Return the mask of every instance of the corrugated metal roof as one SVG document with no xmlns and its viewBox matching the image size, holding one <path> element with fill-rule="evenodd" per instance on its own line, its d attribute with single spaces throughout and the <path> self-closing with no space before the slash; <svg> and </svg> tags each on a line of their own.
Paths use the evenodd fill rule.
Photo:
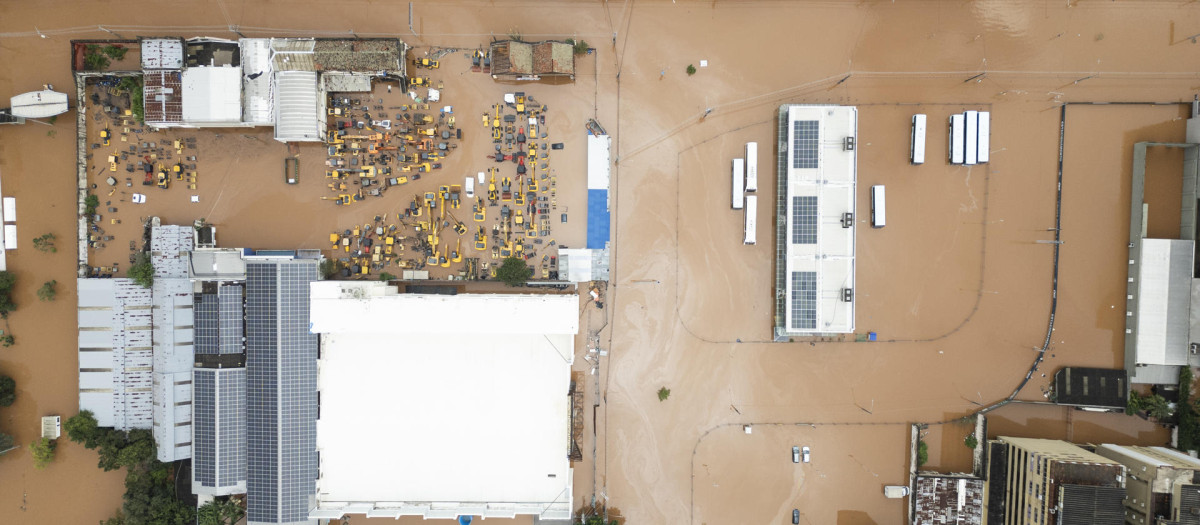
<svg viewBox="0 0 1200 525">
<path fill-rule="evenodd" d="M 271 39 L 241 39 L 241 61 L 243 73 L 243 121 L 259 125 L 273 125 L 273 72 L 271 56 Z"/>
<path fill-rule="evenodd" d="M 313 39 L 277 39 L 271 39 L 271 55 L 272 67 L 274 71 L 316 71 L 313 53 L 315 43 Z"/>
<path fill-rule="evenodd" d="M 574 71 L 574 58 L 573 47 L 563 42 L 548 41 L 535 44 L 533 51 L 533 70 L 535 74 L 561 74 L 572 75 Z"/>
<path fill-rule="evenodd" d="M 67 95 L 50 90 L 42 90 L 17 95 L 10 98 L 11 114 L 18 117 L 29 118 L 44 118 L 65 113 L 68 109 Z"/>
<path fill-rule="evenodd" d="M 1167 239 L 1142 239 L 1139 266 L 1137 303 L 1135 335 L 1137 346 L 1137 363 L 1144 364 L 1182 366 L 1188 364 L 1192 264 L 1195 241 Z"/>
<path fill-rule="evenodd" d="M 315 141 L 322 140 L 321 131 L 324 124 L 321 113 L 316 73 L 305 71 L 276 71 L 275 76 L 276 91 L 275 110 L 275 139 L 286 142 Z"/>
<path fill-rule="evenodd" d="M 518 75 L 533 73 L 533 60 L 532 45 L 527 43 L 514 41 L 504 41 L 491 44 L 492 74 L 497 75 L 511 74 Z"/>
<path fill-rule="evenodd" d="M 100 425 L 125 430 L 136 428 L 151 428 L 153 419 L 152 398 L 152 379 L 153 356 L 151 330 L 151 290 L 135 283 L 130 279 L 78 279 L 79 338 L 79 376 L 80 410 L 92 410 Z"/>
<path fill-rule="evenodd" d="M 371 83 L 372 75 L 359 73 L 328 72 L 320 74 L 321 85 L 321 89 L 327 93 L 370 92 L 372 88 Z"/>
<path fill-rule="evenodd" d="M 1060 525 L 1124 525 L 1124 507 L 1125 489 L 1120 487 L 1106 487 L 1065 484 L 1060 487 L 1061 492 L 1060 505 L 1061 514 L 1059 520 Z"/>
<path fill-rule="evenodd" d="M 983 521 L 983 502 L 984 484 L 982 479 L 953 476 L 917 476 L 916 481 L 916 489 L 914 497 L 915 513 L 914 523 L 921 525 L 948 524 L 971 525 L 980 525 Z"/>
<path fill-rule="evenodd" d="M 320 39 L 315 42 L 314 49 L 316 70 L 321 71 L 373 72 L 403 72 L 403 44 L 399 39 L 389 38 L 379 39 Z"/>
<path fill-rule="evenodd" d="M 184 61 L 183 42 L 179 39 L 170 39 L 160 38 L 158 39 L 144 39 L 141 43 L 141 66 L 143 70 L 158 69 L 170 69 L 177 70 L 182 68 Z"/>
<path fill-rule="evenodd" d="M 192 67 L 183 71 L 182 82 L 184 94 L 182 111 L 184 123 L 209 123 L 216 122 L 229 123 L 240 122 L 242 117 L 241 104 L 241 67 Z"/>
<path fill-rule="evenodd" d="M 193 248 L 193 229 L 187 226 L 173 225 L 163 225 L 153 227 L 151 233 L 151 260 L 157 278 L 188 278 L 188 270 L 187 266 L 188 254 Z"/>
</svg>

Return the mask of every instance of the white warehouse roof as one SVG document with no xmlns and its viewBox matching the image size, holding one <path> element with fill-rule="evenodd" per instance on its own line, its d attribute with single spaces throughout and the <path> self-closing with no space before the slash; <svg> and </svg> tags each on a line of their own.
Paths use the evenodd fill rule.
<svg viewBox="0 0 1200 525">
<path fill-rule="evenodd" d="M 184 61 L 183 42 L 178 38 L 161 38 L 159 39 L 146 39 L 141 41 L 141 61 L 142 69 L 170 69 L 177 70 L 183 67 Z"/>
<path fill-rule="evenodd" d="M 1194 241 L 1169 239 L 1142 239 L 1138 275 L 1138 282 L 1135 338 L 1138 365 L 1165 365 L 1184 366 L 1188 365 L 1193 251 Z"/>
<path fill-rule="evenodd" d="M 275 71 L 274 109 L 275 113 L 275 139 L 284 142 L 319 141 L 323 140 L 322 131 L 325 125 L 321 104 L 321 96 L 318 91 L 318 77 L 315 71 Z"/>
<path fill-rule="evenodd" d="M 242 118 L 241 101 L 242 80 L 240 67 L 191 67 L 184 70 L 182 76 L 182 108 L 183 122 L 187 124 L 222 123 L 240 123 Z"/>
<path fill-rule="evenodd" d="M 845 148 L 846 139 L 857 135 L 857 108 L 848 106 L 788 105 L 780 109 L 780 138 L 783 169 L 779 174 L 786 196 L 781 204 L 787 225 L 779 231 L 786 237 L 778 241 L 784 246 L 779 264 L 785 268 L 783 276 L 786 295 L 781 333 L 788 335 L 853 332 L 855 326 L 854 301 L 843 301 L 843 290 L 855 287 L 855 229 L 860 221 L 843 224 L 843 213 L 855 213 L 857 172 L 855 150 Z"/>
<path fill-rule="evenodd" d="M 572 503 L 572 470 L 569 463 L 570 375 L 579 304 L 575 295 L 398 295 L 383 282 L 312 282 L 311 330 L 322 334 L 318 384 L 321 406 L 316 435 L 320 461 L 315 518 L 337 518 L 346 513 L 364 513 L 370 517 L 418 515 L 428 518 L 452 518 L 458 515 L 497 517 L 531 514 L 550 519 L 569 519 Z M 363 447 L 363 424 L 370 426 L 372 435 L 387 437 L 387 447 Z"/>
</svg>

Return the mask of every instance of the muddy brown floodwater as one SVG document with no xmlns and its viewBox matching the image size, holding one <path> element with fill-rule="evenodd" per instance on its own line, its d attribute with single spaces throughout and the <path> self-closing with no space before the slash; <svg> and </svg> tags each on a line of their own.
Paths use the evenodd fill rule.
<svg viewBox="0 0 1200 525">
<path fill-rule="evenodd" d="M 607 352 L 587 398 L 602 402 L 576 476 L 576 503 L 609 502 L 633 523 L 780 523 L 797 507 L 808 523 L 900 523 L 904 502 L 882 498 L 881 486 L 904 481 L 909 423 L 951 420 L 1012 394 L 1045 338 L 1050 310 L 1053 246 L 1042 242 L 1053 237 L 1062 102 L 1187 102 L 1200 82 L 1193 65 L 1197 48 L 1185 36 L 1200 32 L 1200 12 L 1184 2 L 767 2 L 416 2 L 410 33 L 407 8 L 375 2 L 202 2 L 184 6 L 109 1 L 0 4 L 0 97 L 30 91 L 48 82 L 70 92 L 69 39 L 109 37 L 96 23 L 124 36 L 173 34 L 231 37 L 230 25 L 253 37 L 321 31 L 328 35 L 397 36 L 417 46 L 476 47 L 498 34 L 585 39 L 595 47 L 570 86 L 526 86 L 559 117 L 569 154 L 582 155 L 582 121 L 596 116 L 614 137 L 613 279 L 603 320 L 587 318 Z M 750 248 L 737 241 L 741 215 L 727 210 L 727 166 L 748 139 L 762 144 L 760 196 L 772 201 L 775 109 L 782 103 L 852 104 L 859 106 L 859 186 L 887 183 L 892 202 L 887 229 L 857 228 L 857 327 L 880 333 L 879 343 L 827 342 L 770 343 L 773 208 L 759 209 L 760 243 Z M 1047 359 L 1017 398 L 1037 401 L 1058 366 L 1118 366 L 1122 361 L 1120 299 L 1124 279 L 1130 143 L 1142 140 L 1182 141 L 1183 109 L 1177 106 L 1071 106 L 1066 110 L 1058 311 Z M 74 316 L 74 120 L 71 112 L 49 127 L 36 124 L 0 128 L 0 166 L 4 195 L 18 198 L 21 247 L 8 253 L 21 308 L 9 318 L 18 345 L 0 350 L 0 370 L 19 382 L 18 403 L 0 411 L 3 428 L 25 444 L 37 434 L 36 416 L 77 410 Z M 224 156 L 204 153 L 199 206 L 172 196 L 162 214 L 174 222 L 205 216 L 221 224 L 221 244 L 269 248 L 326 247 L 329 232 L 385 210 L 317 207 L 310 198 L 326 191 L 311 174 L 296 188 L 279 181 L 283 148 L 258 131 L 211 139 Z M 97 471 L 93 454 L 65 443 L 54 465 L 36 472 L 24 449 L 0 457 L 0 514 L 36 523 L 87 523 L 106 517 L 119 505 L 120 474 Z M 993 414 L 992 432 L 1160 445 L 1164 431 L 1138 418 L 1011 405 Z M 967 109 L 989 109 L 993 123 L 991 164 L 952 167 L 943 162 L 945 117 Z M 441 72 L 466 124 L 512 86 L 496 85 L 450 61 Z M 1174 158 L 1151 158 L 1164 178 L 1147 181 L 1153 234 L 1171 235 L 1170 175 Z M 926 165 L 907 165 L 908 118 L 918 111 L 930 115 Z M 962 463 L 957 427 L 945 427 L 934 462 L 951 470 Z M 47 231 L 59 235 L 59 253 L 34 252 L 28 240 Z M 60 282 L 57 302 L 37 302 L 33 290 L 50 278 Z M 791 464 L 791 445 L 811 445 L 813 464 Z M 557 163 L 562 181 L 571 165 L 583 176 L 581 155 Z M 302 154 L 305 173 L 321 173 L 324 159 Z M 484 168 L 459 154 L 456 177 Z M 127 244 L 96 257 L 124 263 Z M 654 395 L 661 385 L 673 391 L 664 403 Z M 865 189 L 856 206 L 868 210 Z"/>
</svg>

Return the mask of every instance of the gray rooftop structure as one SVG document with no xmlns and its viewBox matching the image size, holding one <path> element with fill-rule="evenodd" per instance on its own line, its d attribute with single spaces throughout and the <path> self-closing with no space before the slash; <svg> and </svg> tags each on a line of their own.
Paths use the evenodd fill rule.
<svg viewBox="0 0 1200 525">
<path fill-rule="evenodd" d="M 318 468 L 316 443 L 318 338 L 309 331 L 309 284 L 319 279 L 319 259 L 297 259 L 280 257 L 248 259 L 246 284 L 247 336 L 247 523 L 252 524 L 316 524 L 308 518 L 315 495 Z"/>
<path fill-rule="evenodd" d="M 183 67 L 184 61 L 183 40 L 177 37 L 170 38 L 143 38 L 140 43 L 141 68 L 145 70 L 178 70 Z"/>
<path fill-rule="evenodd" d="M 914 525 L 942 525 L 947 524 L 970 525 L 983 525 L 983 507 L 984 482 L 981 478 L 966 476 L 921 474 L 916 477 L 914 498 Z"/>
<path fill-rule="evenodd" d="M 155 272 L 155 277 L 186 278 L 188 274 L 188 253 L 193 249 L 194 237 L 194 230 L 191 226 L 169 225 L 154 225 L 151 230 L 151 259 Z"/>
<path fill-rule="evenodd" d="M 318 88 L 318 73 L 310 71 L 287 71 L 277 70 L 275 74 L 275 139 L 284 142 L 313 142 L 323 140 L 325 96 Z"/>
<path fill-rule="evenodd" d="M 174 277 L 156 278 L 152 284 L 153 362 L 153 431 L 157 447 L 157 456 L 160 461 L 168 462 L 191 457 L 192 429 L 192 385 L 190 373 L 193 359 L 194 319 L 192 285 L 188 279 Z"/>
<path fill-rule="evenodd" d="M 313 50 L 316 71 L 328 71 L 382 73 L 397 75 L 405 75 L 405 61 L 404 57 L 406 46 L 401 40 L 394 38 L 340 39 L 315 39 Z"/>
<path fill-rule="evenodd" d="M 151 428 L 153 421 L 152 394 L 152 303 L 151 290 L 138 285 L 130 279 L 78 279 L 79 404 L 81 410 L 91 410 L 100 426 L 126 430 L 137 428 Z"/>
</svg>

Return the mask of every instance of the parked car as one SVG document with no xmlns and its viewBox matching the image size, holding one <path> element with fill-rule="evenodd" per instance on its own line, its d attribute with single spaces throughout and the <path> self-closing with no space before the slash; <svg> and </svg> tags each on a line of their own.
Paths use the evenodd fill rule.
<svg viewBox="0 0 1200 525">
<path fill-rule="evenodd" d="M 792 457 L 793 463 L 799 463 L 801 458 L 800 447 L 796 446 L 792 446 Z"/>
<path fill-rule="evenodd" d="M 793 525 L 797 525 L 801 522 L 799 520 L 800 518 L 800 514 L 798 509 L 793 509 L 792 517 L 792 521 Z"/>
<path fill-rule="evenodd" d="M 806 463 L 810 462 L 810 451 L 809 447 L 805 446 L 802 449 L 803 462 Z"/>
</svg>

